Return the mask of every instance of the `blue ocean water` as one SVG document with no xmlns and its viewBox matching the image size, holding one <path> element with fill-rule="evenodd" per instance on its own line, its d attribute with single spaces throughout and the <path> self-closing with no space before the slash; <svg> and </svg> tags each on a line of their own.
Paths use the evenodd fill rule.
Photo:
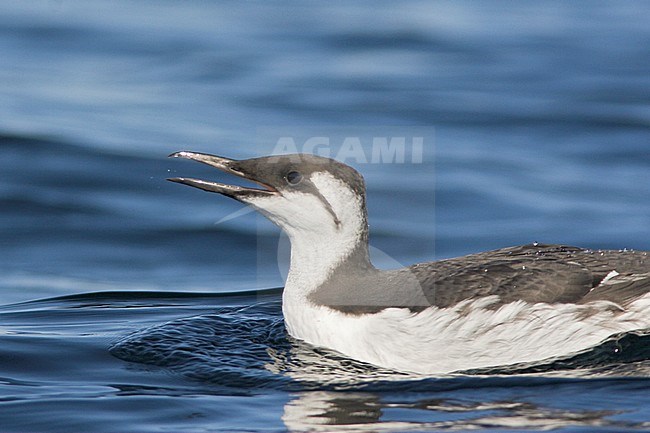
<svg viewBox="0 0 650 433">
<path fill-rule="evenodd" d="M 226 180 L 225 174 L 165 156 L 182 148 L 240 158 L 266 155 L 291 142 L 302 151 L 310 138 L 324 138 L 314 149 L 340 156 L 364 174 L 367 183 L 373 258 L 384 268 L 535 241 L 566 243 L 591 248 L 650 250 L 650 6 L 645 1 L 393 2 L 348 1 L 318 4 L 293 2 L 91 1 L 0 2 L 0 376 L 0 432 L 135 431 L 415 431 L 448 430 L 509 431 L 557 429 L 563 431 L 650 431 L 650 342 L 646 331 L 617 337 L 589 352 L 547 365 L 420 379 L 364 365 L 289 338 L 284 331 L 279 301 L 287 260 L 287 242 L 274 226 L 230 200 L 166 182 L 166 177 L 185 175 Z M 373 160 L 377 139 L 404 138 L 406 153 L 401 163 L 399 152 Z"/>
</svg>

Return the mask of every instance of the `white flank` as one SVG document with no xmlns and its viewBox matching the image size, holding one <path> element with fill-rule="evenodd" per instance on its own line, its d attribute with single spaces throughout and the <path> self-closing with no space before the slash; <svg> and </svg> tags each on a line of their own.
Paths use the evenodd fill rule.
<svg viewBox="0 0 650 433">
<path fill-rule="evenodd" d="M 519 301 L 494 309 L 489 308 L 497 297 L 489 297 L 463 302 L 449 308 L 432 307 L 419 313 L 411 313 L 408 309 L 390 308 L 376 314 L 357 316 L 340 313 L 326 307 L 303 304 L 301 308 L 291 308 L 292 321 L 302 326 L 289 328 L 291 334 L 312 344 L 334 349 L 349 357 L 395 370 L 425 374 L 441 374 L 464 370 L 538 361 L 571 354 L 595 346 L 611 335 L 650 327 L 650 293 L 634 302 L 626 309 L 604 300 L 583 305 L 573 304 L 530 304 Z"/>
</svg>

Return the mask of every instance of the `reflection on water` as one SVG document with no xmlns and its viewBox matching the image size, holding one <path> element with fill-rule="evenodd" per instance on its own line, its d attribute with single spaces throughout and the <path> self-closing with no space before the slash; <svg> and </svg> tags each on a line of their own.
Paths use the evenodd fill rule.
<svg viewBox="0 0 650 433">
<path fill-rule="evenodd" d="M 384 431 L 399 431 L 439 429 L 448 430 L 471 430 L 490 428 L 526 430 L 531 429 L 549 430 L 564 427 L 584 427 L 641 428 L 650 426 L 650 422 L 624 422 L 612 418 L 621 411 L 609 410 L 565 410 L 548 406 L 542 406 L 529 402 L 524 397 L 520 400 L 455 400 L 442 397 L 438 399 L 428 397 L 420 398 L 392 396 L 384 398 L 381 394 L 325 391 L 311 391 L 292 395 L 293 399 L 285 405 L 283 420 L 288 430 L 298 432 L 313 431 L 371 432 Z"/>
<path fill-rule="evenodd" d="M 330 430 L 351 431 L 369 431 L 390 428 L 396 429 L 404 426 L 394 425 L 385 428 L 380 421 L 382 414 L 382 406 L 379 397 L 370 393 L 366 393 L 318 391 L 313 391 L 294 395 L 292 400 L 285 405 L 282 420 L 290 431 L 326 431 Z"/>
</svg>

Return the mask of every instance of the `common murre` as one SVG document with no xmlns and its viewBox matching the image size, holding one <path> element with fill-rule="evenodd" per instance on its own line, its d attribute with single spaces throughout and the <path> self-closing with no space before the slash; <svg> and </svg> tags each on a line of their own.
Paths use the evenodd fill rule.
<svg viewBox="0 0 650 433">
<path fill-rule="evenodd" d="M 283 312 L 287 329 L 291 335 L 314 345 L 331 348 L 353 358 L 387 368 L 415 373 L 434 374 L 536 361 L 568 355 L 594 346 L 613 334 L 650 328 L 650 259 L 647 252 L 627 251 L 592 251 L 570 246 L 534 244 L 507 248 L 386 271 L 378 270 L 371 264 L 368 253 L 368 230 L 363 177 L 351 167 L 331 159 L 301 154 L 234 160 L 212 155 L 183 151 L 169 156 L 198 161 L 259 184 L 261 188 L 251 188 L 188 178 L 172 178 L 168 180 L 231 197 L 258 210 L 287 233 L 291 242 L 291 261 L 283 296 Z"/>
</svg>

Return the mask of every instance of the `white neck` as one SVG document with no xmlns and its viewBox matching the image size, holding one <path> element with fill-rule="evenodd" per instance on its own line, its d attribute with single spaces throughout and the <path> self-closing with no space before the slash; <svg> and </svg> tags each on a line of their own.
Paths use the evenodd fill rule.
<svg viewBox="0 0 650 433">
<path fill-rule="evenodd" d="M 315 190 L 283 190 L 281 198 L 277 196 L 258 198 L 251 202 L 254 206 L 285 231 L 291 242 L 291 261 L 283 295 L 283 312 L 287 329 L 290 335 L 310 341 L 319 341 L 311 333 L 318 333 L 318 320 L 313 320 L 314 311 L 320 308 L 309 301 L 309 295 L 323 285 L 341 265 L 351 265 L 370 266 L 367 254 L 367 222 L 364 199 L 348 185 L 328 172 L 313 172 L 309 178 Z"/>
<path fill-rule="evenodd" d="M 252 204 L 286 232 L 291 242 L 291 261 L 283 296 L 283 309 L 288 328 L 291 334 L 292 324 L 297 320 L 303 322 L 306 318 L 309 294 L 320 287 L 342 263 L 349 259 L 356 263 L 367 263 L 367 223 L 364 199 L 344 182 L 327 172 L 313 172 L 309 179 L 317 192 L 284 190 L 281 198 L 275 197 L 256 198 Z"/>
<path fill-rule="evenodd" d="M 301 198 L 315 202 L 306 208 L 314 210 L 315 219 L 320 221 L 307 221 L 309 228 L 294 224 L 283 227 L 291 240 L 291 263 L 285 287 L 285 296 L 295 301 L 304 300 L 308 294 L 325 282 L 333 271 L 354 252 L 361 242 L 367 242 L 366 234 L 367 226 L 364 204 L 361 198 L 337 179 L 326 173 L 314 173 L 311 180 L 327 201 L 338 220 L 338 225 L 330 212 L 326 211 L 319 198 L 311 196 Z"/>
<path fill-rule="evenodd" d="M 296 236 L 289 236 L 291 241 L 291 258 L 290 267 L 285 287 L 285 291 L 289 293 L 294 297 L 304 298 L 311 292 L 324 283 L 335 269 L 339 265 L 350 255 L 357 245 L 358 238 L 352 238 L 342 233 L 333 233 L 326 239 L 302 235 Z"/>
<path fill-rule="evenodd" d="M 337 212 L 340 222 L 338 226 L 332 221 L 325 224 L 317 231 L 285 229 L 291 241 L 291 258 L 290 267 L 283 294 L 283 313 L 288 333 L 297 338 L 311 340 L 310 333 L 306 330 L 313 330 L 314 326 L 318 327 L 318 320 L 314 321 L 313 312 L 314 305 L 308 299 L 309 294 L 318 289 L 343 262 L 348 259 L 360 242 L 367 241 L 362 238 L 365 215 L 360 221 L 356 215 L 351 220 L 350 215 L 341 215 Z M 357 215 L 364 215 L 358 212 Z M 336 207 L 332 205 L 336 212 Z"/>
</svg>

